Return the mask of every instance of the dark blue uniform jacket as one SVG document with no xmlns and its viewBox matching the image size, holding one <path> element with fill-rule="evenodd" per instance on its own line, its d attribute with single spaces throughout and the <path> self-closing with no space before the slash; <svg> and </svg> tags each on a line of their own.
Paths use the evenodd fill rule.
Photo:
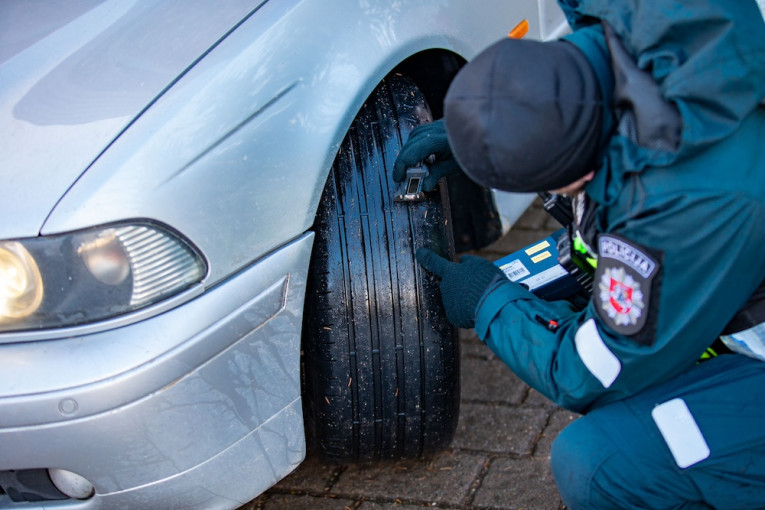
<svg viewBox="0 0 765 510">
<path fill-rule="evenodd" d="M 596 235 L 593 244 L 599 255 L 592 298 L 584 310 L 576 311 L 566 302 L 546 302 L 509 280 L 490 287 L 477 310 L 476 333 L 528 384 L 566 408 L 580 412 L 633 394 L 689 370 L 765 278 L 765 108 L 758 106 L 765 95 L 765 25 L 754 0 L 654 2 L 599 0 L 561 2 L 575 32 L 567 38 L 590 55 L 599 53 L 613 66 L 613 90 L 604 91 L 611 108 L 611 135 L 596 175 L 585 191 L 596 206 Z M 558 321 L 557 330 L 544 325 L 549 320 Z"/>
</svg>

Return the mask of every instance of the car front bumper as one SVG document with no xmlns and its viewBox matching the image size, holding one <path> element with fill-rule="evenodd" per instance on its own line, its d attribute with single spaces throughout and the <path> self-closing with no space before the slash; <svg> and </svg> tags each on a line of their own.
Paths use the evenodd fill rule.
<svg viewBox="0 0 765 510">
<path fill-rule="evenodd" d="M 249 501 L 294 469 L 304 459 L 305 447 L 300 394 L 300 335 L 305 284 L 314 234 L 308 233 L 229 279 L 172 310 L 132 324 L 95 333 L 51 340 L 0 344 L 0 426 L 0 471 L 48 468 L 59 468 L 79 474 L 95 485 L 95 495 L 89 499 L 45 503 L 43 508 L 232 508 Z M 0 508 L 16 508 L 6 495 L 0 495 Z"/>
</svg>

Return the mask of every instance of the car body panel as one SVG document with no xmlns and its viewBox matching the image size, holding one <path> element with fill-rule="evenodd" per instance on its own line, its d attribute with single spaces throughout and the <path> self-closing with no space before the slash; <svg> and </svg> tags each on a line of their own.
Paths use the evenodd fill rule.
<svg viewBox="0 0 765 510">
<path fill-rule="evenodd" d="M 94 216 L 106 222 L 141 216 L 161 221 L 183 232 L 209 259 L 208 286 L 310 228 L 327 174 L 341 140 L 361 104 L 387 72 L 407 56 L 431 48 L 447 48 L 467 58 L 500 37 L 525 15 L 538 32 L 538 13 L 518 6 L 534 7 L 533 3 L 496 0 L 487 3 L 486 9 L 498 13 L 490 22 L 467 2 L 422 2 L 413 7 L 346 1 L 343 20 L 324 26 L 312 23 L 326 13 L 326 4 L 318 1 L 269 2 L 212 51 L 124 133 L 63 198 L 42 228 L 43 235 L 91 226 Z M 312 28 L 295 34 L 293 26 Z M 306 52 L 306 48 L 323 47 L 321 52 Z M 211 200 L 216 201 L 202 208 L 196 205 Z M 181 205 L 176 197 L 188 197 Z"/>
<path fill-rule="evenodd" d="M 199 366 L 282 312 L 288 289 L 297 285 L 298 279 L 290 275 L 299 269 L 302 275 L 307 269 L 296 265 L 289 273 L 278 266 L 298 257 L 306 264 L 313 233 L 300 237 L 309 247 L 298 251 L 294 246 L 302 241 L 294 241 L 240 274 L 201 296 L 152 319 L 138 322 L 129 328 L 130 337 L 125 336 L 125 328 L 116 328 L 94 333 L 71 328 L 69 336 L 54 342 L 43 342 L 33 345 L 22 342 L 4 346 L 0 358 L 0 386 L 4 395 L 37 396 L 28 400 L 24 414 L 13 414 L 13 400 L 0 400 L 0 423 L 4 426 L 27 426 L 73 418 L 72 414 L 59 412 L 60 391 L 65 390 L 68 396 L 78 402 L 77 418 L 107 410 L 109 406 L 124 405 L 183 376 L 192 367 Z M 104 392 L 98 385 L 107 380 L 110 391 Z M 164 362 L 168 357 L 184 361 L 177 364 Z"/>
<path fill-rule="evenodd" d="M 64 508 L 232 508 L 251 499 L 293 469 L 304 457 L 299 364 L 304 291 L 313 237 L 310 230 L 325 181 L 341 141 L 364 101 L 381 81 L 405 59 L 425 51 L 447 52 L 467 60 L 527 18 L 532 39 L 556 38 L 566 26 L 553 0 L 426 0 L 391 2 L 386 0 L 168 1 L 83 0 L 75 13 L 52 6 L 48 17 L 37 19 L 33 10 L 19 17 L 37 22 L 14 24 L 12 2 L 3 5 L 1 25 L 17 27 L 17 40 L 0 51 L 0 149 L 3 153 L 0 240 L 50 235 L 132 220 L 160 222 L 184 237 L 204 256 L 209 270 L 203 280 L 188 290 L 133 313 L 82 326 L 0 334 L 0 471 L 57 468 L 76 472 L 96 484 L 96 495 L 86 501 L 61 503 Z M 500 200 L 507 225 L 519 215 L 531 196 Z M 0 509 L 9 499 L 0 491 Z"/>
<path fill-rule="evenodd" d="M 205 490 L 229 486 L 228 478 L 251 476 L 248 484 L 262 478 L 261 491 L 294 468 L 305 456 L 300 403 L 300 324 L 293 321 L 303 307 L 306 272 L 314 235 L 309 233 L 190 303 L 131 327 L 127 338 L 121 329 L 53 341 L 3 346 L 0 358 L 0 471 L 53 466 L 78 473 L 94 483 L 98 499 L 171 478 L 167 486 L 188 485 L 183 480 L 187 473 L 245 440 L 252 460 L 267 455 L 290 460 L 286 464 L 262 462 L 254 473 L 206 472 Z M 249 443 L 248 437 L 257 430 L 282 446 L 269 453 L 262 442 Z M 276 418 L 281 428 L 271 429 Z M 252 485 L 246 489 L 252 499 Z"/>
<path fill-rule="evenodd" d="M 45 219 L 60 198 L 107 146 L 166 88 L 259 3 L 230 0 L 215 2 L 173 0 L 159 3 L 113 0 L 101 3 L 93 2 L 92 8 L 58 27 L 50 17 L 66 13 L 65 2 L 56 2 L 36 9 L 27 2 L 3 2 L 3 43 L 18 53 L 5 52 L 0 67 L 0 148 L 4 162 L 0 174 L 4 183 L 15 192 L 0 201 L 0 214 L 7 218 L 11 213 L 16 220 L 0 225 L 0 238 L 37 236 Z M 38 41 L 19 40 L 36 29 L 44 31 Z M 170 38 L 167 30 L 176 32 Z"/>
</svg>

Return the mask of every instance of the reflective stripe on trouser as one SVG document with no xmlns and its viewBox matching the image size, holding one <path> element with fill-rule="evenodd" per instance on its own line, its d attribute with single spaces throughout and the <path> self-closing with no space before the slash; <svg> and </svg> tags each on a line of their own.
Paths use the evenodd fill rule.
<svg viewBox="0 0 765 510">
<path fill-rule="evenodd" d="M 649 389 L 626 400 L 613 403 L 592 411 L 567 427 L 554 442 L 552 453 L 552 468 L 563 500 L 571 510 L 624 508 L 637 509 L 765 509 L 765 363 L 740 355 L 723 355 L 695 366 L 686 373 L 667 383 Z"/>
</svg>

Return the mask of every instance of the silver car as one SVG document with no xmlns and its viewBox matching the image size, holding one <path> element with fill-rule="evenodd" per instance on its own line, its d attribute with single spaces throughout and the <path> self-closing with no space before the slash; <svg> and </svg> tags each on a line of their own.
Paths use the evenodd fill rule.
<svg viewBox="0 0 765 510">
<path fill-rule="evenodd" d="M 251 500 L 294 469 L 305 457 L 306 444 L 328 460 L 339 462 L 411 457 L 449 445 L 456 424 L 459 398 L 458 344 L 440 306 L 435 279 L 422 272 L 412 257 L 415 247 L 428 246 L 450 254 L 497 225 L 497 209 L 505 229 L 533 197 L 479 193 L 474 207 L 450 216 L 449 200 L 460 201 L 461 184 L 422 195 L 393 182 L 390 175 L 396 152 L 412 127 L 438 117 L 448 83 L 464 62 L 512 29 L 533 39 L 557 38 L 567 27 L 556 4 L 546 0 L 218 0 L 96 0 L 35 2 L 6 0 L 0 4 L 0 344 L 0 508 L 206 508 L 234 508 Z M 479 225 L 478 232 L 466 232 L 465 224 Z"/>
</svg>

